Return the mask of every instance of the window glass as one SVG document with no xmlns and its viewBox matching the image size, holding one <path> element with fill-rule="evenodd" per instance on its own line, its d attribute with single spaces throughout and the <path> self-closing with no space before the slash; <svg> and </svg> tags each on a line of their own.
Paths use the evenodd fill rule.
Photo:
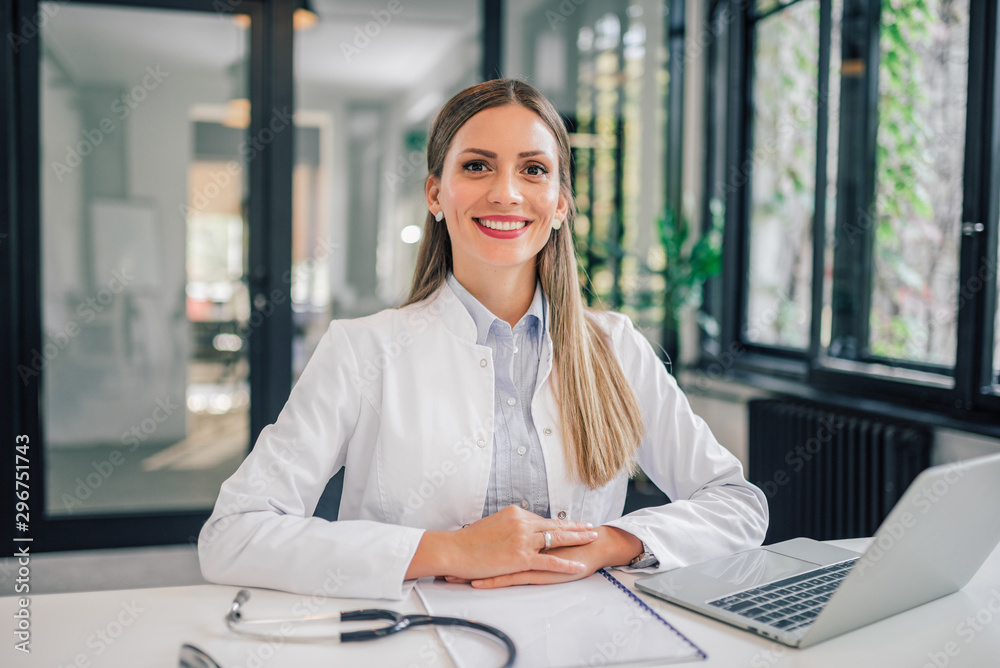
<svg viewBox="0 0 1000 668">
<path fill-rule="evenodd" d="M 837 185 L 839 161 L 839 143 L 841 123 L 840 105 L 842 66 L 841 60 L 842 50 L 842 30 L 843 0 L 833 0 L 832 4 L 828 88 L 827 173 L 825 212 L 824 276 L 833 276 L 835 233 L 837 206 Z M 831 331 L 831 303 L 834 283 L 830 280 L 825 280 L 823 286 L 823 307 L 821 315 L 821 341 L 824 349 L 829 347 Z"/>
<path fill-rule="evenodd" d="M 247 347 L 249 306 L 245 266 L 246 136 L 235 116 L 248 114 L 244 78 L 248 30 L 215 14 L 42 3 L 40 82 L 42 313 L 42 410 L 45 444 L 46 514 L 56 516 L 212 508 L 222 482 L 234 472 L 249 448 L 249 404 Z"/>
<path fill-rule="evenodd" d="M 793 348 L 807 348 L 810 324 L 810 301 L 812 262 L 812 220 L 814 212 L 818 82 L 819 1 L 803 0 L 756 23 L 754 38 L 754 69 L 751 147 L 743 163 L 729 178 L 739 182 L 751 179 L 749 273 L 745 336 L 750 342 Z"/>
<path fill-rule="evenodd" d="M 871 356 L 952 367 L 956 354 L 958 277 L 969 55 L 969 0 L 930 0 L 926 2 L 887 2 L 882 5 L 881 22 L 875 203 L 869 346 Z"/>
</svg>

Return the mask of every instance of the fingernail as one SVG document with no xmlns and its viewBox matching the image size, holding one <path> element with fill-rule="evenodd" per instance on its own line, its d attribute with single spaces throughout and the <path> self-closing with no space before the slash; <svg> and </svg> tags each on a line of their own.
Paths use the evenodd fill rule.
<svg viewBox="0 0 1000 668">
<path fill-rule="evenodd" d="M 597 532 L 593 531 L 591 531 L 586 533 L 587 538 L 594 539 L 596 539 L 598 536 Z"/>
<path fill-rule="evenodd" d="M 577 570 L 584 570 L 587 566 L 583 563 L 579 562 L 574 562 L 574 565 Z"/>
<path fill-rule="evenodd" d="M 593 528 L 593 524 L 588 522 L 588 523 L 585 524 L 586 528 L 591 529 L 589 528 Z"/>
</svg>

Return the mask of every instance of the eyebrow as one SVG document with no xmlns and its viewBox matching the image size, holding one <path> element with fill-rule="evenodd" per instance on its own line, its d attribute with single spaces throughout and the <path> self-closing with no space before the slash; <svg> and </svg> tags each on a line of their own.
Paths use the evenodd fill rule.
<svg viewBox="0 0 1000 668">
<path fill-rule="evenodd" d="M 473 153 L 481 155 L 488 158 L 496 159 L 498 155 L 494 152 L 476 148 L 463 149 L 462 153 Z M 527 158 L 542 155 L 548 157 L 548 155 L 545 151 L 539 150 L 532 151 L 527 151 L 518 153 L 518 158 Z"/>
</svg>

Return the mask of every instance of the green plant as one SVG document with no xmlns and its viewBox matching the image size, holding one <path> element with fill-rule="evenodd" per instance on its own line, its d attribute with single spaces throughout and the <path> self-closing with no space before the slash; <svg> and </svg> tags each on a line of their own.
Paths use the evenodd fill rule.
<svg viewBox="0 0 1000 668">
<path fill-rule="evenodd" d="M 634 311 L 639 321 L 662 326 L 663 348 L 670 359 L 676 359 L 678 351 L 678 323 L 685 308 L 700 306 L 701 289 L 706 281 L 720 273 L 722 265 L 722 232 L 724 219 L 721 203 L 714 199 L 711 206 L 712 221 L 706 232 L 697 236 L 689 220 L 668 209 L 659 215 L 655 222 L 655 246 L 638 253 L 605 241 L 595 243 L 589 250 L 599 266 L 607 264 L 614 258 L 619 258 L 623 264 L 630 263 L 635 267 L 634 289 L 622 289 L 623 306 Z"/>
</svg>

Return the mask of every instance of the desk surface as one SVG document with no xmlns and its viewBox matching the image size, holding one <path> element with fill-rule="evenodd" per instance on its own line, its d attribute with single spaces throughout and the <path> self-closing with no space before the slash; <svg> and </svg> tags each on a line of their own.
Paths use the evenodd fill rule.
<svg viewBox="0 0 1000 668">
<path fill-rule="evenodd" d="M 414 629 L 373 643 L 315 645 L 275 644 L 236 637 L 226 630 L 223 619 L 238 587 L 204 585 L 196 586 L 42 595 L 30 597 L 31 653 L 26 655 L 13 649 L 14 612 L 18 609 L 17 597 L 0 597 L 0 617 L 8 627 L 3 630 L 4 646 L 0 651 L 0 665 L 20 667 L 176 667 L 179 645 L 189 641 L 211 654 L 225 668 L 269 668 L 319 666 L 352 666 L 422 668 L 453 665 L 433 629 Z M 959 592 L 805 650 L 794 650 L 646 595 L 641 597 L 708 654 L 708 661 L 683 664 L 688 666 L 770 668 L 819 668 L 853 666 L 935 668 L 982 668 L 1000 666 L 1000 551 L 998 547 L 970 583 Z M 414 591 L 404 602 L 370 601 L 302 596 L 267 590 L 252 590 L 253 615 L 286 614 L 291 611 L 318 613 L 375 606 L 407 612 L 424 611 Z M 840 545 L 858 550 L 865 541 L 839 541 Z M 618 578 L 630 587 L 636 577 L 616 572 Z"/>
</svg>

